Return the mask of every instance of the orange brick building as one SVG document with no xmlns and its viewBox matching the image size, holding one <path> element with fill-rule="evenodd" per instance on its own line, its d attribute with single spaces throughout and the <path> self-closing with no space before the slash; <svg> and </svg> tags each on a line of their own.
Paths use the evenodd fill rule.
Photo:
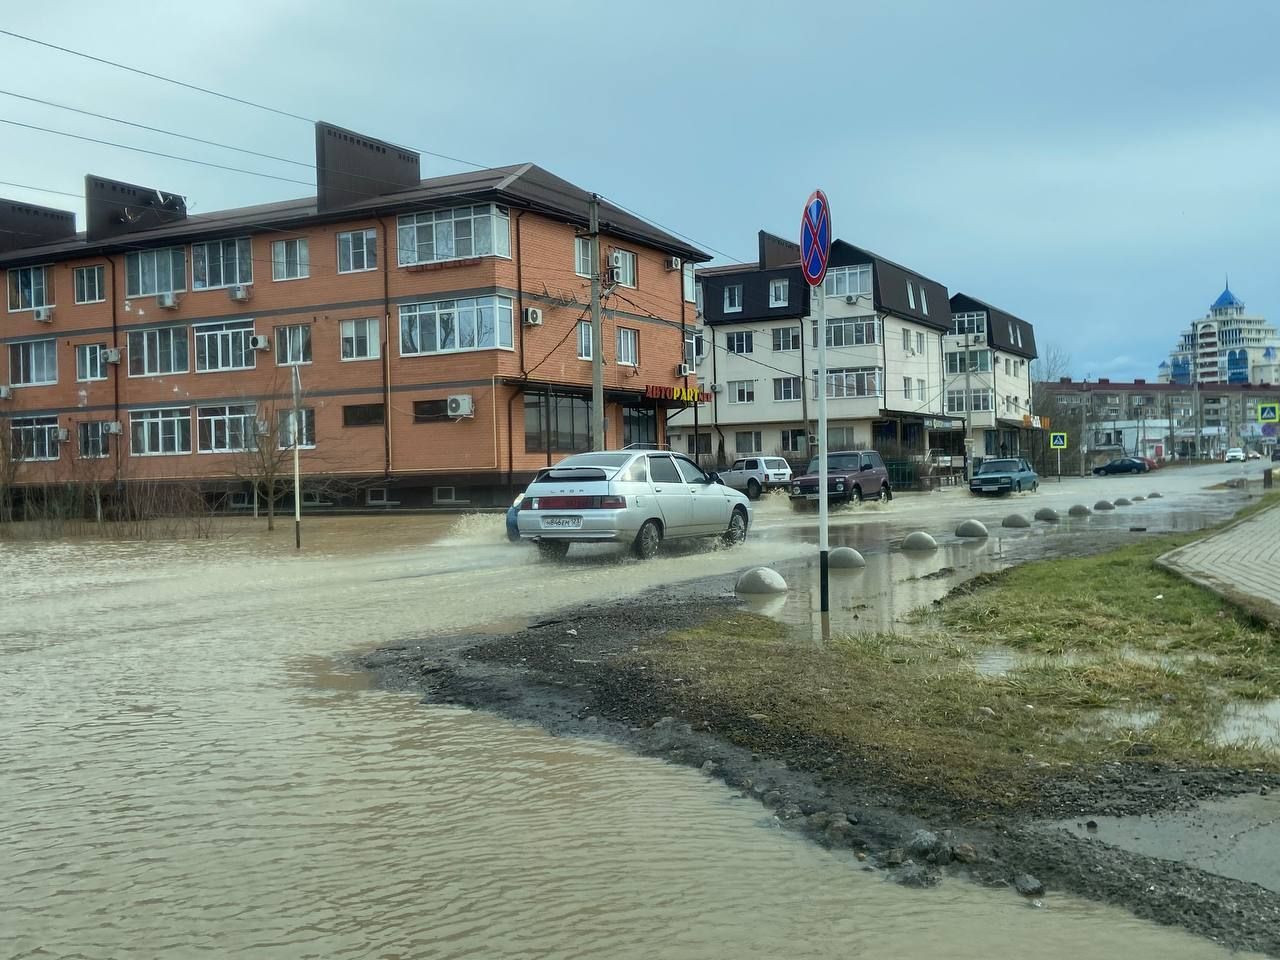
<svg viewBox="0 0 1280 960">
<path fill-rule="evenodd" d="M 245 504 L 247 449 L 258 443 L 289 448 L 294 368 L 302 385 L 301 461 L 305 478 L 361 480 L 360 505 L 500 504 L 537 469 L 574 450 L 590 449 L 590 274 L 597 266 L 587 232 L 589 193 L 531 164 L 421 180 L 417 154 L 326 125 L 317 125 L 318 196 L 196 216 L 174 195 L 92 176 L 86 178 L 87 225 L 76 234 L 73 213 L 0 200 L 0 269 L 6 273 L 7 310 L 0 325 L 0 411 L 18 459 L 17 487 L 89 477 L 116 482 L 195 478 Z M 680 370 L 695 312 L 692 267 L 708 255 L 602 200 L 600 239 L 608 447 L 665 440 L 671 389 L 691 383 Z"/>
</svg>

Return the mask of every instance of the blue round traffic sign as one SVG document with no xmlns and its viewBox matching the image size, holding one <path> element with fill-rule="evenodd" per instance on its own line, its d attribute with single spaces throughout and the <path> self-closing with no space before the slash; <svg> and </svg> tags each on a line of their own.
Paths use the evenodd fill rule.
<svg viewBox="0 0 1280 960">
<path fill-rule="evenodd" d="M 815 287 L 823 283 L 827 270 L 828 258 L 832 240 L 831 213 L 827 198 L 821 190 L 815 190 L 806 202 L 801 227 L 801 263 L 804 276 L 809 285 Z"/>
</svg>

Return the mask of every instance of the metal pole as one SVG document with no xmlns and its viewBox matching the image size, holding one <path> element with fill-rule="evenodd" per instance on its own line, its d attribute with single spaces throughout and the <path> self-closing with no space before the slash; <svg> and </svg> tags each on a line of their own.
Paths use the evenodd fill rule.
<svg viewBox="0 0 1280 960">
<path fill-rule="evenodd" d="M 965 423 L 965 435 L 964 444 L 968 455 L 964 459 L 967 469 L 966 481 L 972 477 L 973 455 L 972 419 L 971 408 L 972 404 L 970 350 L 970 333 L 965 334 L 963 361 L 965 372 L 965 388 L 964 401 Z M 992 376 L 994 383 L 994 351 L 993 349 Z"/>
<path fill-rule="evenodd" d="M 599 230 L 599 196 L 593 193 L 589 205 L 589 237 L 594 260 L 591 281 L 592 379 L 593 447 L 598 450 L 606 449 L 606 419 L 603 382 L 603 342 L 600 299 L 602 261 L 600 255 Z"/>
<path fill-rule="evenodd" d="M 817 345 L 818 378 L 818 456 L 819 460 L 818 481 L 820 575 L 820 612 L 824 614 L 829 611 L 829 553 L 828 524 L 829 520 L 828 487 L 827 386 L 825 302 L 825 292 L 822 284 L 813 287 L 814 317 Z"/>
<path fill-rule="evenodd" d="M 295 550 L 301 550 L 301 525 L 300 461 L 299 457 L 301 417 L 301 383 L 299 369 L 295 364 L 292 368 L 292 402 L 291 420 L 293 457 L 293 470 L 295 537 Z"/>
</svg>

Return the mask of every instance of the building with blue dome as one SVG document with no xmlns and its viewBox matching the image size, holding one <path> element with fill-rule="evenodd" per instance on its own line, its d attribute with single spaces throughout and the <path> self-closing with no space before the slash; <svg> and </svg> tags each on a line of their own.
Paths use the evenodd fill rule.
<svg viewBox="0 0 1280 960">
<path fill-rule="evenodd" d="M 1160 364 L 1158 378 L 1161 383 L 1186 384 L 1280 384 L 1280 333 L 1262 317 L 1247 314 L 1245 303 L 1234 294 L 1227 283 L 1204 317 L 1194 321 L 1181 335 L 1168 360 Z"/>
</svg>

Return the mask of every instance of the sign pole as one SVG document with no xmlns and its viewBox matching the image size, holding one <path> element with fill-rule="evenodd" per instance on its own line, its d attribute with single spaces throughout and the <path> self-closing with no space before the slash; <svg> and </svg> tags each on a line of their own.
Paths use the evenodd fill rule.
<svg viewBox="0 0 1280 960">
<path fill-rule="evenodd" d="M 1057 476 L 1058 481 L 1060 484 L 1062 477 L 1062 451 L 1060 446 L 1057 451 Z"/>
<path fill-rule="evenodd" d="M 826 332 L 824 283 L 833 233 L 831 213 L 826 196 L 821 190 L 815 190 L 806 202 L 801 227 L 801 259 L 802 273 L 811 290 L 811 314 L 813 318 L 817 349 L 818 455 L 818 485 L 820 584 L 820 613 L 825 616 L 829 611 L 829 493 L 828 462 Z"/>
<path fill-rule="evenodd" d="M 301 502 L 300 479 L 300 461 L 299 457 L 301 418 L 301 385 L 299 369 L 295 364 L 292 368 L 292 401 L 291 422 L 292 438 L 295 536 L 295 550 L 301 550 Z"/>
</svg>

